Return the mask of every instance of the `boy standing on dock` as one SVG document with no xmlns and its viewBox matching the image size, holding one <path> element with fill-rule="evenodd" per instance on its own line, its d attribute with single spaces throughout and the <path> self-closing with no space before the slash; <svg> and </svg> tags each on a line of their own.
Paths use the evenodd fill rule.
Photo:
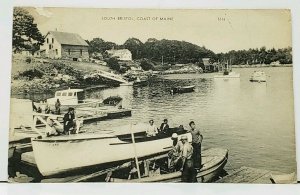
<svg viewBox="0 0 300 195">
<path fill-rule="evenodd" d="M 180 170 L 182 173 L 182 182 L 186 182 L 190 183 L 197 182 L 196 174 L 195 172 L 194 165 L 192 157 L 193 153 L 193 148 L 189 142 L 188 143 L 188 139 L 186 135 L 182 135 L 181 138 L 182 143 L 183 143 L 181 159 L 182 157 L 182 167 Z"/>
<path fill-rule="evenodd" d="M 201 145 L 203 138 L 203 137 L 199 129 L 196 129 L 195 122 L 193 121 L 192 120 L 189 124 L 189 125 L 191 128 L 190 132 L 192 136 L 192 140 L 193 154 L 192 159 L 193 157 L 194 166 L 198 173 L 201 168 L 202 163 L 201 156 Z"/>
</svg>

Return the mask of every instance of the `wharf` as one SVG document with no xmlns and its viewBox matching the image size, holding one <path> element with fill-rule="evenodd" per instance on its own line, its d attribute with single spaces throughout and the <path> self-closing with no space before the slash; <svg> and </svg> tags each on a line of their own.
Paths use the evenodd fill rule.
<svg viewBox="0 0 300 195">
<path fill-rule="evenodd" d="M 86 124 L 94 122 L 108 120 L 121 118 L 125 117 L 129 117 L 133 114 L 132 113 L 130 109 L 112 109 L 108 110 L 104 110 L 100 112 L 94 114 L 90 112 L 90 113 L 80 115 L 82 116 L 83 124 Z M 20 144 L 22 139 L 27 138 L 35 137 L 38 135 L 36 131 L 32 130 L 32 128 L 30 127 L 23 127 L 23 126 L 19 128 L 14 128 L 14 129 L 11 136 L 10 137 L 10 145 L 16 145 Z M 54 115 L 58 120 L 58 121 L 62 123 L 63 121 L 63 115 Z M 42 127 L 45 125 L 41 124 L 36 126 L 37 127 Z M 42 114 L 40 115 L 45 115 L 46 117 L 46 114 Z"/>
<path fill-rule="evenodd" d="M 244 166 L 230 174 L 216 181 L 216 183 L 241 183 L 264 184 L 271 184 L 273 183 L 271 179 L 273 176 L 280 175 L 285 175 L 282 173 L 277 171 L 273 171 L 255 168 L 247 167 Z M 290 181 L 286 183 L 293 183 L 297 181 L 295 181 Z"/>
</svg>

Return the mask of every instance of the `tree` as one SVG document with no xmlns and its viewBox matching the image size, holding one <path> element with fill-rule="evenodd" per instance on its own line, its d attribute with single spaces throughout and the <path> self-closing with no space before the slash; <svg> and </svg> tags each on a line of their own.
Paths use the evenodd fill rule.
<svg viewBox="0 0 300 195">
<path fill-rule="evenodd" d="M 132 54 L 132 58 L 135 59 L 140 59 L 142 56 L 143 44 L 139 39 L 135 38 L 130 38 L 126 40 L 124 44 L 123 43 L 124 48 L 129 49 Z"/>
<path fill-rule="evenodd" d="M 146 71 L 150 70 L 154 70 L 152 69 L 154 68 L 152 64 L 146 60 L 142 60 L 140 65 L 142 69 Z"/>
<path fill-rule="evenodd" d="M 115 58 L 110 58 L 107 60 L 107 64 L 112 70 L 119 71 L 120 70 L 120 66 L 117 59 Z"/>
<path fill-rule="evenodd" d="M 38 50 L 40 45 L 44 44 L 44 38 L 37 27 L 37 24 L 34 23 L 34 19 L 29 13 L 27 10 L 20 8 L 14 8 L 13 15 L 13 40 L 12 42 L 14 51 L 29 50 L 33 52 Z"/>
</svg>

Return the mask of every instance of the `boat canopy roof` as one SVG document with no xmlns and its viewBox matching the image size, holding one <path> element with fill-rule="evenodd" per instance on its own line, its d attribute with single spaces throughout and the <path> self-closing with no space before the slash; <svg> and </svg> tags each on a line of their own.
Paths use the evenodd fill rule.
<svg viewBox="0 0 300 195">
<path fill-rule="evenodd" d="M 76 94 L 82 93 L 83 95 L 84 90 L 82 89 L 66 89 L 68 90 L 64 90 L 56 91 L 55 95 L 56 97 L 65 96 L 79 96 Z M 80 99 L 82 99 L 84 98 L 80 96 Z"/>
<path fill-rule="evenodd" d="M 85 90 L 81 89 L 65 89 L 67 90 L 62 90 L 56 91 L 56 93 L 58 92 L 62 92 L 60 93 L 65 92 L 81 92 Z"/>
</svg>

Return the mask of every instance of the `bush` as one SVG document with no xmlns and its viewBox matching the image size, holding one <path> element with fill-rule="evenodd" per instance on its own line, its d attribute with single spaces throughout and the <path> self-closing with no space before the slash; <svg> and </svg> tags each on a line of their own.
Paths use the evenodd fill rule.
<svg viewBox="0 0 300 195">
<path fill-rule="evenodd" d="M 104 104 L 115 105 L 117 105 L 121 100 L 122 102 L 122 98 L 119 96 L 111 96 L 109 97 L 104 100 L 103 101 Z"/>
<path fill-rule="evenodd" d="M 117 59 L 115 58 L 110 58 L 107 60 L 107 64 L 109 67 L 110 68 L 113 70 L 118 71 L 120 70 L 120 66 Z"/>
<path fill-rule="evenodd" d="M 35 69 L 29 69 L 31 70 L 27 70 L 19 74 L 20 77 L 24 77 L 29 79 L 30 80 L 34 79 L 35 78 L 42 78 L 44 74 L 42 71 Z"/>
<path fill-rule="evenodd" d="M 26 57 L 25 62 L 29 64 L 30 62 L 31 64 L 32 59 L 30 57 Z"/>
<path fill-rule="evenodd" d="M 151 70 L 155 69 L 154 68 L 153 65 L 149 62 L 145 60 L 142 60 L 140 65 L 142 69 L 146 71 Z"/>
</svg>

